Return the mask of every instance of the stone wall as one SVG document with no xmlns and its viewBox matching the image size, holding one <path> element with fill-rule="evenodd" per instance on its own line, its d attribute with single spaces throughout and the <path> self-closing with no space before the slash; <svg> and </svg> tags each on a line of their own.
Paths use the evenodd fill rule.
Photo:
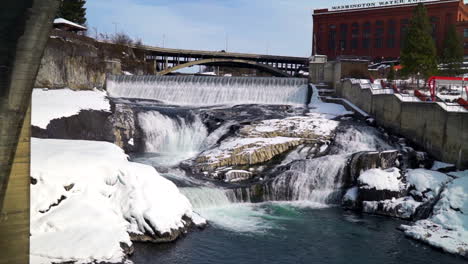
<svg viewBox="0 0 468 264">
<path fill-rule="evenodd" d="M 426 150 L 437 159 L 446 162 L 456 164 L 458 168 L 468 168 L 468 112 L 457 108 L 446 110 L 444 103 L 438 103 L 414 101 L 410 101 L 398 94 L 393 94 L 392 90 L 373 90 L 370 85 L 364 86 L 350 80 L 345 80 L 337 88 L 337 95 L 349 101 L 373 117 L 379 125 L 385 127 L 394 133 L 398 134 L 410 140 Z"/>
<path fill-rule="evenodd" d="M 41 61 L 41 65 L 35 83 L 35 87 L 57 89 L 67 87 L 76 90 L 87 90 L 95 88 L 103 88 L 107 74 L 120 75 L 125 71 L 138 75 L 149 74 L 154 74 L 154 63 L 145 60 L 145 53 L 138 49 L 115 44 L 98 42 L 91 38 L 84 36 L 77 35 L 73 33 L 53 30 L 49 39 Z"/>
</svg>

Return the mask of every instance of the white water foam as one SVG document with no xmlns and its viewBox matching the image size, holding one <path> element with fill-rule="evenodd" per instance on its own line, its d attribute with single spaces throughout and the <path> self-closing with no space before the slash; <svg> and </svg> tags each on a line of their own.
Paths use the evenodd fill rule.
<svg viewBox="0 0 468 264">
<path fill-rule="evenodd" d="M 262 233 L 271 228 L 271 223 L 268 223 L 267 219 L 267 214 L 264 209 L 263 210 L 259 204 L 241 203 L 233 203 L 225 190 L 218 188 L 196 187 L 190 187 L 186 188 L 180 188 L 181 193 L 185 195 L 190 201 L 195 211 L 203 217 L 208 220 L 210 224 L 223 229 L 236 232 L 249 233 Z"/>
<path fill-rule="evenodd" d="M 199 106 L 208 105 L 256 104 L 282 104 L 303 105 L 308 101 L 308 88 L 307 79 L 295 78 L 251 77 L 217 77 L 195 76 L 111 76 L 107 79 L 106 88 L 111 97 L 132 98 L 149 99 L 158 100 L 170 104 Z"/>
</svg>

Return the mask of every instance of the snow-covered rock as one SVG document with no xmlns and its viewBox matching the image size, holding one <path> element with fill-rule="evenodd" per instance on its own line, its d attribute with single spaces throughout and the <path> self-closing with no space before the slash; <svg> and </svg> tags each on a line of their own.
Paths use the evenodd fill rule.
<svg viewBox="0 0 468 264">
<path fill-rule="evenodd" d="M 297 116 L 279 119 L 264 120 L 255 124 L 243 127 L 240 131 L 241 135 L 248 137 L 291 137 L 309 139 L 328 139 L 337 127 L 339 122 L 323 118 L 321 114 L 312 113 L 307 116 Z"/>
<path fill-rule="evenodd" d="M 233 182 L 245 180 L 251 178 L 253 174 L 251 172 L 243 170 L 229 170 L 225 175 L 225 181 L 229 182 Z"/>
<path fill-rule="evenodd" d="M 160 176 L 153 167 L 129 162 L 122 149 L 110 143 L 91 141 L 37 139 L 33 138 L 31 142 L 31 176 L 34 180 L 31 189 L 31 254 L 33 262 L 44 263 L 75 261 L 79 263 L 100 262 L 120 262 L 131 249 L 131 236 L 144 236 L 154 239 L 151 241 L 164 241 L 183 231 L 191 223 L 192 207 L 187 198 L 181 194 L 174 184 Z"/>
<path fill-rule="evenodd" d="M 434 207 L 432 215 L 429 219 L 417 221 L 413 226 L 403 225 L 402 228 L 408 236 L 427 243 L 435 247 L 443 249 L 444 251 L 468 257 L 468 177 L 460 177 L 447 184 L 447 186 L 442 192 L 439 200 Z"/>
<path fill-rule="evenodd" d="M 398 218 L 407 219 L 412 219 L 413 215 L 415 214 L 416 210 L 422 203 L 415 201 L 412 197 L 408 196 L 409 197 L 404 197 L 396 199 L 395 198 L 386 200 L 376 201 L 364 201 L 362 206 L 363 212 L 374 214 L 384 215 Z"/>
<path fill-rule="evenodd" d="M 407 185 L 402 181 L 402 177 L 398 168 L 392 168 L 384 170 L 376 168 L 378 169 L 371 169 L 364 172 L 360 175 L 358 179 L 359 191 L 359 201 L 376 201 L 385 200 L 402 197 L 406 195 Z"/>
<path fill-rule="evenodd" d="M 358 181 L 362 189 L 367 189 L 386 190 L 398 192 L 405 187 L 402 183 L 400 179 L 401 177 L 399 168 L 391 168 L 386 170 L 378 169 L 371 169 L 366 171 L 359 176 Z"/>
<path fill-rule="evenodd" d="M 196 160 L 196 167 L 202 171 L 212 171 L 219 167 L 223 167 L 239 165 L 252 165 L 261 163 L 269 160 L 276 156 L 285 152 L 303 143 L 303 139 L 299 138 L 277 137 L 271 138 L 232 138 L 221 143 L 219 147 L 203 152 Z"/>
<path fill-rule="evenodd" d="M 45 129 L 51 120 L 63 117 L 66 117 L 74 115 L 78 113 L 82 110 L 97 110 L 110 111 L 110 105 L 106 97 L 106 92 L 97 90 L 91 91 L 75 91 L 68 89 L 58 89 L 54 90 L 40 89 L 33 89 L 32 98 L 32 125 Z"/>
<path fill-rule="evenodd" d="M 222 167 L 226 168 L 231 167 L 236 170 L 243 169 L 239 166 L 252 165 L 257 165 L 271 160 L 279 155 L 287 152 L 302 144 L 323 144 L 330 139 L 339 122 L 327 119 L 322 114 L 314 114 L 307 116 L 296 116 L 279 119 L 272 119 L 255 122 L 240 129 L 238 135 L 229 138 L 225 140 L 218 145 L 201 153 L 195 160 L 195 164 L 191 169 L 196 173 L 209 171 L 214 176 L 212 172 Z"/>
<path fill-rule="evenodd" d="M 416 169 L 412 170 L 408 170 L 406 177 L 409 185 L 412 190 L 409 192 L 414 196 L 420 198 L 423 202 L 433 199 L 438 195 L 440 190 L 451 178 L 446 175 L 446 174 L 435 171 L 428 170 L 422 169 Z"/>
</svg>

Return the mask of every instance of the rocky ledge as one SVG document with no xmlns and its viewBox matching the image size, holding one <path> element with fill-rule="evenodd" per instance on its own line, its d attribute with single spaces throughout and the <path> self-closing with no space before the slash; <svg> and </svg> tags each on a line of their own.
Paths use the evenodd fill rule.
<svg viewBox="0 0 468 264">
<path fill-rule="evenodd" d="M 240 127 L 238 133 L 212 148 L 201 153 L 190 166 L 192 173 L 201 174 L 212 178 L 221 179 L 227 181 L 240 181 L 254 177 L 255 166 L 260 166 L 265 163 L 269 162 L 301 145 L 311 145 L 324 144 L 332 138 L 334 131 L 338 125 L 337 121 L 329 120 L 324 118 L 318 114 L 311 114 L 307 116 L 297 116 L 280 119 L 274 119 L 259 121 Z M 241 173 L 233 173 L 232 171 L 244 170 L 249 167 L 251 172 Z"/>
</svg>

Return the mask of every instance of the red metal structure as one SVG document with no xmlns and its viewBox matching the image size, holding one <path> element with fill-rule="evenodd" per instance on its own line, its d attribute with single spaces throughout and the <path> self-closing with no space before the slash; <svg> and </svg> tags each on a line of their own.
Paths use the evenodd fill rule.
<svg viewBox="0 0 468 264">
<path fill-rule="evenodd" d="M 427 82 L 430 90 L 431 97 L 431 101 L 435 102 L 436 100 L 437 89 L 437 85 L 451 85 L 455 84 L 464 86 L 466 93 L 468 97 L 468 78 L 458 77 L 451 77 L 437 76 L 433 76 L 429 78 Z M 463 101 L 465 99 L 459 98 Z M 416 91 L 415 94 L 416 96 Z"/>
</svg>

